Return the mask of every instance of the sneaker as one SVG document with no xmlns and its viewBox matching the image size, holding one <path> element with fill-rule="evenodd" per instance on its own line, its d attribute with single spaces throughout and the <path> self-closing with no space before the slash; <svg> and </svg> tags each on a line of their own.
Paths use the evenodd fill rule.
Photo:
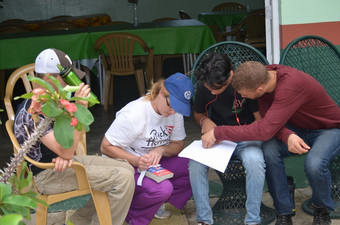
<svg viewBox="0 0 340 225">
<path fill-rule="evenodd" d="M 277 219 L 275 225 L 293 225 L 291 217 L 291 215 L 277 215 Z"/>
<path fill-rule="evenodd" d="M 210 224 L 203 222 L 199 222 L 198 225 L 210 225 Z"/>
<path fill-rule="evenodd" d="M 314 214 L 313 225 L 330 225 L 331 223 L 331 221 L 328 210 L 325 208 L 319 208 L 314 206 Z"/>
<path fill-rule="evenodd" d="M 165 204 L 162 204 L 162 205 L 158 210 L 156 214 L 154 216 L 155 218 L 160 219 L 166 219 L 170 217 L 171 216 L 171 212 L 166 210 L 165 209 Z"/>
</svg>

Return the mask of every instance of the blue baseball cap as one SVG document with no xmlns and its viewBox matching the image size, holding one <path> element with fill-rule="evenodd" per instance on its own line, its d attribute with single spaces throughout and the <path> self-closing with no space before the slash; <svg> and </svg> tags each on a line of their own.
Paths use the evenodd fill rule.
<svg viewBox="0 0 340 225">
<path fill-rule="evenodd" d="M 191 81 L 188 77 L 181 73 L 175 73 L 167 78 L 164 83 L 165 87 L 169 91 L 170 95 L 170 103 L 172 108 L 177 112 L 185 116 L 189 117 L 190 115 L 190 100 L 192 96 L 194 89 L 193 85 Z"/>
</svg>

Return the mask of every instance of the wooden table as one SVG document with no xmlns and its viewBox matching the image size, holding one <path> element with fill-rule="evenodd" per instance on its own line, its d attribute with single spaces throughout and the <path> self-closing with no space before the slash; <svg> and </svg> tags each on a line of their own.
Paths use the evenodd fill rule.
<svg viewBox="0 0 340 225">
<path fill-rule="evenodd" d="M 215 43 L 214 37 L 211 31 L 207 25 L 197 20 L 177 20 L 154 23 L 142 23 L 135 27 L 132 25 L 106 25 L 94 27 L 78 28 L 66 31 L 40 31 L 12 34 L 3 34 L 0 38 L 0 69 L 5 69 L 16 68 L 34 62 L 37 55 L 43 50 L 47 48 L 54 48 L 62 50 L 66 53 L 74 60 L 98 58 L 98 54 L 94 49 L 94 44 L 97 38 L 108 33 L 117 32 L 125 32 L 132 33 L 139 36 L 146 41 L 149 47 L 154 47 L 154 55 L 173 54 L 199 53 L 211 45 Z M 156 79 L 161 76 L 159 71 L 153 75 Z M 135 52 L 136 56 L 142 52 Z"/>
<path fill-rule="evenodd" d="M 217 29 L 220 30 L 224 29 L 229 26 L 236 25 L 247 15 L 247 11 L 218 11 L 214 12 L 201 12 L 198 16 L 198 20 L 208 25 L 215 25 L 219 28 Z"/>
<path fill-rule="evenodd" d="M 99 26 L 110 23 L 111 19 L 109 15 L 107 14 L 93 14 L 95 15 L 76 16 L 72 16 L 65 18 L 59 18 L 44 20 L 38 20 L 22 22 L 15 23 L 11 23 L 11 25 L 20 26 L 24 27 L 30 31 L 39 31 L 42 26 L 48 23 L 61 22 L 67 22 L 73 24 L 77 27 L 84 28 L 84 27 L 95 26 Z M 0 26 L 6 26 L 6 24 L 0 24 Z"/>
</svg>

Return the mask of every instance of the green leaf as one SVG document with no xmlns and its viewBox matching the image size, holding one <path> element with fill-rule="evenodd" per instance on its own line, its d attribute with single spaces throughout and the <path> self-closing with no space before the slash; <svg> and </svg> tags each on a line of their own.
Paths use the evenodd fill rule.
<svg viewBox="0 0 340 225">
<path fill-rule="evenodd" d="M 37 77 L 33 77 L 29 75 L 28 75 L 27 79 L 32 82 L 34 82 L 46 89 L 52 93 L 56 92 L 55 91 L 52 85 L 50 84 L 46 81 L 42 79 Z"/>
<path fill-rule="evenodd" d="M 30 196 L 31 199 L 35 201 L 35 202 L 43 205 L 47 207 L 49 207 L 49 205 L 44 201 L 40 199 L 35 197 L 36 195 L 36 193 L 35 192 L 31 192 L 35 194 L 35 196 Z"/>
<path fill-rule="evenodd" d="M 34 209 L 38 206 L 37 205 L 35 201 L 34 201 L 30 198 L 26 196 L 18 195 L 13 195 L 6 197 L 2 202 L 3 204 L 16 205 L 14 206 L 28 207 Z"/>
<path fill-rule="evenodd" d="M 54 83 L 57 88 L 58 93 L 64 98 L 66 98 L 66 93 L 63 88 L 62 85 L 61 85 L 59 80 L 54 77 L 50 75 L 47 75 L 52 82 Z"/>
<path fill-rule="evenodd" d="M 41 108 L 42 112 L 48 117 L 49 117 L 53 118 L 58 116 L 62 114 L 63 110 L 59 109 L 55 102 L 51 101 L 51 102 L 43 104 L 43 106 Z"/>
<path fill-rule="evenodd" d="M 31 216 L 30 215 L 30 209 L 26 207 L 12 205 L 11 207 L 12 211 L 10 214 L 15 213 L 20 215 L 24 217 L 24 219 L 29 220 L 30 220 Z"/>
<path fill-rule="evenodd" d="M 32 180 L 33 176 L 31 172 L 30 172 L 26 178 L 24 179 L 20 179 L 19 183 L 19 187 L 20 193 L 25 193 L 29 192 L 32 188 L 33 183 Z"/>
<path fill-rule="evenodd" d="M 11 185 L 2 183 L 0 183 L 0 201 L 1 201 L 7 197 L 11 195 L 12 191 L 12 189 Z"/>
<path fill-rule="evenodd" d="M 17 214 L 8 214 L 10 215 L 5 215 L 1 217 L 0 218 L 0 225 L 18 225 L 23 218 L 21 215 Z"/>
<path fill-rule="evenodd" d="M 33 192 L 31 188 L 31 190 L 25 193 L 23 193 L 20 195 L 26 196 L 32 199 L 36 197 L 37 196 L 39 195 L 34 191 Z"/>
<path fill-rule="evenodd" d="M 26 94 L 22 94 L 21 96 L 14 97 L 14 100 L 21 99 L 19 98 L 27 99 L 31 99 L 33 95 L 33 93 L 24 93 Z"/>
<path fill-rule="evenodd" d="M 92 114 L 87 108 L 80 104 L 77 104 L 76 102 L 77 110 L 75 113 L 75 115 L 79 122 L 85 125 L 90 125 L 94 120 L 94 118 Z"/>
<path fill-rule="evenodd" d="M 74 101 L 78 100 L 89 101 L 90 99 L 90 97 L 73 97 L 68 100 L 70 101 Z"/>
<path fill-rule="evenodd" d="M 71 92 L 67 92 L 66 97 L 66 99 L 70 101 L 71 97 L 72 97 L 72 93 Z"/>
<path fill-rule="evenodd" d="M 12 186 L 13 187 L 15 187 L 18 191 L 19 187 L 19 180 L 17 176 L 12 176 L 9 180 L 9 181 Z"/>
<path fill-rule="evenodd" d="M 77 92 L 75 91 L 79 90 L 80 87 L 78 86 L 72 86 L 66 85 L 64 88 L 65 91 L 70 92 Z"/>
<path fill-rule="evenodd" d="M 84 128 L 86 132 L 89 132 L 90 130 L 89 125 L 84 125 Z"/>
<path fill-rule="evenodd" d="M 81 131 L 83 127 L 83 124 L 79 122 L 78 122 L 76 126 L 75 127 L 76 130 Z"/>
<path fill-rule="evenodd" d="M 40 95 L 38 99 L 47 99 L 44 101 L 48 101 L 46 100 L 51 101 L 51 95 L 49 94 L 43 94 L 45 95 Z"/>
<path fill-rule="evenodd" d="M 91 103 L 95 104 L 99 104 L 100 102 L 94 98 L 88 97 L 71 97 L 73 98 L 69 99 L 69 101 L 81 100 L 90 102 Z"/>
<path fill-rule="evenodd" d="M 15 211 L 7 209 L 7 205 L 0 205 L 1 213 L 1 215 L 7 215 L 12 213 Z"/>
<path fill-rule="evenodd" d="M 74 134 L 74 128 L 70 125 L 71 121 L 72 120 L 65 115 L 63 114 L 59 115 L 61 116 L 56 117 L 56 118 L 53 130 L 54 130 L 54 135 L 57 141 L 62 147 L 66 149 L 71 148 L 73 144 Z"/>
<path fill-rule="evenodd" d="M 11 213 L 9 214 L 16 213 L 21 215 L 26 219 L 30 218 L 30 209 L 27 207 L 20 206 L 16 205 L 8 205 L 7 203 L 7 207 L 10 207 Z"/>
<path fill-rule="evenodd" d="M 20 179 L 24 179 L 24 177 L 26 173 L 27 162 L 25 161 L 23 161 L 22 165 L 22 169 L 20 175 Z"/>
</svg>

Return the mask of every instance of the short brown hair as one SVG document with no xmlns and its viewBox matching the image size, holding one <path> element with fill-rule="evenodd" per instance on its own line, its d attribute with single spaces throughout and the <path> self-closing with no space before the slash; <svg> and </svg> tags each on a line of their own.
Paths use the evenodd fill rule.
<svg viewBox="0 0 340 225">
<path fill-rule="evenodd" d="M 234 89 L 237 90 L 243 89 L 254 90 L 259 87 L 259 86 L 268 82 L 270 77 L 268 71 L 265 66 L 261 63 L 256 61 L 248 61 L 243 63 L 235 70 L 235 71 L 233 75 L 231 83 Z"/>
</svg>

